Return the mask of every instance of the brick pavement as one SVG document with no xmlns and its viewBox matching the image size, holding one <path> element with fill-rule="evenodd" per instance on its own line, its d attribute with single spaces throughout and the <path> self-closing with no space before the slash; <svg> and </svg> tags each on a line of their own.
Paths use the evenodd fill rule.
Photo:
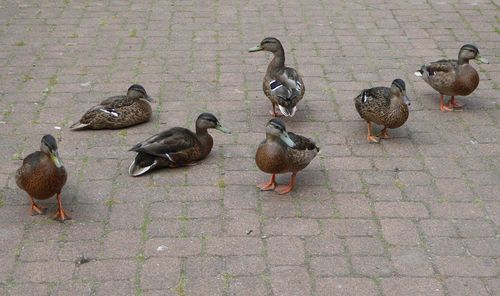
<svg viewBox="0 0 500 296">
<path fill-rule="evenodd" d="M 500 85 L 498 2 L 484 0 L 476 1 L 319 1 L 70 1 L 3 1 L 0 5 L 1 82 L 0 97 L 0 295 L 279 295 L 320 296 L 343 295 L 414 296 L 500 295 L 499 184 L 500 159 L 498 90 Z M 261 83 L 270 55 L 245 52 L 268 35 L 283 40 L 289 63 L 303 73 L 307 91 L 294 119 L 285 119 L 289 129 L 315 138 L 323 151 L 299 176 L 297 188 L 287 197 L 257 190 L 254 184 L 267 178 L 254 164 L 253 156 L 264 131 L 270 105 L 261 90 Z M 133 155 L 126 149 L 149 135 L 175 125 L 193 128 L 193 121 L 201 111 L 213 111 L 234 133 L 229 136 L 213 132 L 216 145 L 208 158 L 197 166 L 158 172 L 132 180 L 126 172 Z M 56 135 L 69 176 L 62 198 L 73 220 L 62 225 L 43 216 L 28 217 L 28 197 L 16 187 L 13 174 L 25 156 L 39 146 L 40 137 L 47 132 Z M 479 87 L 471 96 L 459 99 L 467 104 L 465 111 L 443 114 L 438 111 L 438 94 L 412 74 L 423 62 L 456 55 L 461 44 L 474 42 L 492 64 L 476 66 L 482 79 Z M 404 126 L 392 132 L 395 138 L 378 144 L 366 143 L 365 126 L 355 111 L 352 99 L 362 88 L 389 84 L 396 76 L 405 79 L 412 104 L 410 118 Z M 123 93 L 132 82 L 139 82 L 158 100 L 152 122 L 121 131 L 71 132 L 66 128 L 91 106 L 108 95 Z M 79 265 L 83 255 L 91 261 Z M 45 204 L 55 209 L 54 199 Z"/>
</svg>

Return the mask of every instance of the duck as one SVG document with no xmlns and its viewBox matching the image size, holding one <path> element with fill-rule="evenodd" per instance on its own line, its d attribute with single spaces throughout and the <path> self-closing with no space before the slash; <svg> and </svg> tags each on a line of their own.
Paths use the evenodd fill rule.
<svg viewBox="0 0 500 296">
<path fill-rule="evenodd" d="M 70 129 L 74 130 L 91 129 L 97 130 L 100 129 L 119 129 L 135 125 L 149 121 L 152 115 L 152 109 L 149 102 L 153 103 L 154 101 L 147 93 L 144 87 L 138 84 L 134 84 L 129 87 L 126 95 L 116 96 L 110 97 L 106 99 L 99 104 L 91 108 L 83 115 L 79 121 L 71 125 Z"/>
<path fill-rule="evenodd" d="M 129 175 L 136 177 L 141 175 L 156 168 L 174 168 L 193 164 L 205 158 L 210 152 L 213 146 L 213 137 L 208 133 L 207 129 L 216 129 L 227 134 L 232 133 L 229 129 L 221 125 L 218 119 L 211 113 L 201 113 L 196 120 L 196 133 L 182 127 L 174 127 L 159 133 L 133 146 L 129 151 L 137 152 L 136 157 L 129 167 Z"/>
<path fill-rule="evenodd" d="M 55 195 L 57 196 L 58 208 L 53 217 L 57 221 L 63 222 L 72 218 L 67 214 L 63 208 L 61 200 L 61 191 L 67 180 L 67 173 L 59 154 L 56 139 L 49 134 L 42 137 L 41 142 L 40 150 L 32 153 L 25 157 L 21 166 L 16 172 L 15 179 L 19 188 L 27 192 L 30 198 L 31 204 L 30 211 L 31 215 L 40 215 L 45 214 L 46 208 L 35 203 L 34 199 L 45 200 Z"/>
<path fill-rule="evenodd" d="M 466 96 L 472 93 L 479 85 L 479 76 L 477 71 L 470 65 L 469 61 L 474 59 L 479 63 L 489 63 L 488 60 L 480 56 L 478 48 L 474 45 L 470 44 L 465 44 L 460 48 L 457 60 L 451 59 L 446 59 L 422 65 L 420 69 L 414 73 L 418 77 L 422 77 L 422 79 L 434 89 L 440 93 L 440 110 L 443 112 L 453 111 L 455 109 L 461 110 L 464 105 L 457 102 L 454 96 Z M 444 104 L 444 95 L 451 96 L 448 104 Z"/>
<path fill-rule="evenodd" d="M 285 56 L 284 49 L 281 43 L 277 38 L 271 37 L 266 37 L 258 45 L 247 50 L 250 52 L 267 51 L 273 53 L 274 57 L 269 64 L 263 82 L 263 91 L 272 103 L 272 109 L 269 113 L 275 117 L 281 116 L 275 111 L 277 105 L 283 116 L 293 117 L 297 109 L 296 104 L 303 98 L 305 91 L 305 87 L 302 76 L 295 69 L 285 66 Z"/>
<path fill-rule="evenodd" d="M 387 128 L 397 128 L 403 125 L 407 120 L 409 116 L 409 110 L 408 106 L 411 104 L 406 94 L 405 82 L 401 79 L 394 79 L 390 87 L 376 87 L 363 90 L 354 100 L 355 106 L 358 113 L 367 123 L 368 132 L 367 137 L 368 141 L 378 143 L 380 138 L 389 139 L 390 137 Z M 372 135 L 371 128 L 371 122 L 384 126 L 379 137 Z"/>
<path fill-rule="evenodd" d="M 266 139 L 260 143 L 256 152 L 255 160 L 259 169 L 266 173 L 271 174 L 271 178 L 268 182 L 256 185 L 263 191 L 269 191 L 273 190 L 280 194 L 285 194 L 290 192 L 295 186 L 297 173 L 307 167 L 319 152 L 320 148 L 311 139 L 287 131 L 284 123 L 280 119 L 273 118 L 266 124 Z M 276 180 L 276 174 L 290 173 L 292 173 L 290 181 L 288 185 L 277 185 Z"/>
</svg>

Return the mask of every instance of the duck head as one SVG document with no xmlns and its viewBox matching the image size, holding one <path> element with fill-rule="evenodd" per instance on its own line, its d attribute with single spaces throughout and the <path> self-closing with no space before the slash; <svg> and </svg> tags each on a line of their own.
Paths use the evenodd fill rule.
<svg viewBox="0 0 500 296">
<path fill-rule="evenodd" d="M 58 151 L 57 143 L 55 139 L 52 135 L 49 134 L 42 137 L 41 142 L 40 150 L 49 156 L 56 166 L 57 168 L 61 168 L 63 165 L 62 161 L 59 156 Z"/>
<path fill-rule="evenodd" d="M 155 102 L 153 98 L 150 97 L 147 93 L 145 89 L 142 85 L 136 84 L 134 84 L 130 86 L 127 92 L 127 97 L 133 99 L 144 99 L 150 102 Z"/>
<path fill-rule="evenodd" d="M 282 140 L 286 145 L 290 147 L 294 147 L 296 145 L 293 141 L 289 136 L 286 130 L 286 128 L 284 124 L 281 120 L 275 119 L 271 119 L 268 123 L 266 127 L 266 135 L 269 136 L 278 138 Z"/>
</svg>

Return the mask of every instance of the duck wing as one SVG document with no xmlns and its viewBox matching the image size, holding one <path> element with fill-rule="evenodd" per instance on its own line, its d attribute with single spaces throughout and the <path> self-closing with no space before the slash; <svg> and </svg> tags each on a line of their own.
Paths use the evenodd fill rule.
<svg viewBox="0 0 500 296">
<path fill-rule="evenodd" d="M 305 91 L 304 85 L 302 80 L 298 72 L 294 68 L 285 67 L 284 71 L 274 79 L 270 81 L 271 94 L 278 98 L 278 104 L 282 113 L 286 116 L 293 116 L 296 110 L 295 106 L 302 98 Z"/>
<path fill-rule="evenodd" d="M 175 162 L 172 158 L 171 154 L 178 153 L 200 145 L 197 135 L 185 128 L 175 127 L 153 136 L 137 144 L 129 150 L 169 159 L 170 161 Z"/>
<path fill-rule="evenodd" d="M 315 142 L 312 140 L 303 136 L 299 135 L 296 134 L 292 132 L 288 132 L 288 135 L 290 138 L 295 144 L 295 146 L 291 149 L 302 150 L 314 150 L 319 151 L 319 147 L 317 147 Z"/>
</svg>

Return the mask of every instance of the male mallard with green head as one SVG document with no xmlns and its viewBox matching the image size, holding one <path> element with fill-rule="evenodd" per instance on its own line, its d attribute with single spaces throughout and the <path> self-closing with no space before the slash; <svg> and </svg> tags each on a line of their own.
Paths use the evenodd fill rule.
<svg viewBox="0 0 500 296">
<path fill-rule="evenodd" d="M 272 103 L 271 115 L 277 117 L 279 113 L 276 113 L 275 107 L 278 106 L 282 114 L 288 117 L 293 117 L 297 109 L 296 104 L 303 98 L 305 91 L 304 83 L 301 76 L 295 69 L 285 66 L 285 55 L 283 47 L 281 43 L 277 38 L 269 37 L 262 40 L 260 44 L 252 48 L 248 49 L 249 52 L 266 51 L 273 53 L 274 57 L 269 64 L 263 81 L 263 90 Z"/>
<path fill-rule="evenodd" d="M 471 44 L 466 44 L 461 47 L 458 56 L 458 60 L 441 60 L 428 64 L 422 65 L 421 69 L 415 72 L 416 76 L 420 77 L 433 88 L 440 93 L 440 111 L 452 111 L 456 108 L 461 108 L 464 106 L 456 102 L 455 96 L 466 96 L 472 93 L 477 87 L 479 83 L 479 76 L 477 72 L 468 62 L 473 59 L 480 63 L 488 63 L 488 61 L 480 56 L 478 48 Z M 444 104 L 444 95 L 452 96 L 448 104 Z"/>
</svg>

